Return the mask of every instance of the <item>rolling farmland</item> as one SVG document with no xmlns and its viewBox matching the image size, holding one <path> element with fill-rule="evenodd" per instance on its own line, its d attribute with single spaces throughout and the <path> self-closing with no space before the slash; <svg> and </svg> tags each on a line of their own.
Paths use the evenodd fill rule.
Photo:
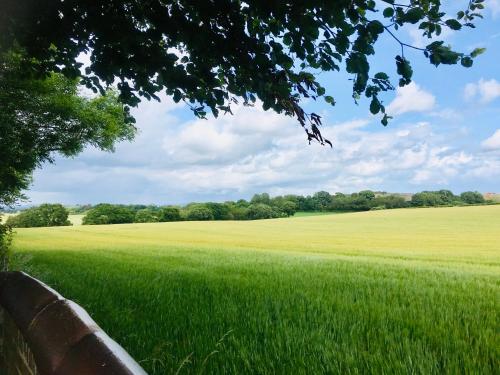
<svg viewBox="0 0 500 375">
<path fill-rule="evenodd" d="M 495 373 L 499 367 L 500 257 L 500 206 L 389 210 L 254 221 L 186 222 L 16 229 L 14 267 L 28 271 L 86 308 L 100 325 L 132 354 L 150 374 L 181 373 L 410 373 Z"/>
</svg>

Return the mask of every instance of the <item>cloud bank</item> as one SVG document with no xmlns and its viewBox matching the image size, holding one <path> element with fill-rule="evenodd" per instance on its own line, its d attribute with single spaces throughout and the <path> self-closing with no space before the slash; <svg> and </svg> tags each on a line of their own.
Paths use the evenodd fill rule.
<svg viewBox="0 0 500 375">
<path fill-rule="evenodd" d="M 391 125 L 384 129 L 375 118 L 369 116 L 337 124 L 325 118 L 324 135 L 333 141 L 334 148 L 307 144 L 305 136 L 295 120 L 255 107 L 235 107 L 233 116 L 222 116 L 217 119 L 201 120 L 187 117 L 170 101 L 166 100 L 162 103 L 151 102 L 142 104 L 136 114 L 140 133 L 132 143 L 119 144 L 114 154 L 107 154 L 91 148 L 75 159 L 58 159 L 56 165 L 46 166 L 35 174 L 35 184 L 30 194 L 33 203 L 56 201 L 69 204 L 78 203 L 119 202 L 154 203 L 161 204 L 208 200 L 224 201 L 229 199 L 248 198 L 256 192 L 309 194 L 319 190 L 350 192 L 368 188 L 392 191 L 414 191 L 447 184 L 458 179 L 486 178 L 500 169 L 499 155 L 490 151 L 499 142 L 497 133 L 477 147 L 477 152 L 462 150 L 449 145 L 447 130 L 440 127 L 440 119 Z M 388 107 L 396 113 L 427 111 L 436 106 L 434 95 L 413 84 L 398 91 L 394 100 Z"/>
</svg>

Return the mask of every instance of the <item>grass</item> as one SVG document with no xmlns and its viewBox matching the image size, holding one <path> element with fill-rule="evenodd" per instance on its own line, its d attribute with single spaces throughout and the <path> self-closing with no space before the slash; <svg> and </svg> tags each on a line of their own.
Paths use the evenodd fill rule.
<svg viewBox="0 0 500 375">
<path fill-rule="evenodd" d="M 499 313 L 500 309 L 500 206 L 396 210 L 246 222 L 190 222 L 19 229 L 14 244 L 16 252 L 15 266 L 29 271 L 86 308 L 101 326 L 136 358 L 150 374 L 189 373 L 288 374 L 347 373 L 427 374 L 460 373 L 494 374 L 500 367 Z"/>
<path fill-rule="evenodd" d="M 319 216 L 336 214 L 338 212 L 330 212 L 312 211 L 314 212 L 308 211 L 298 211 L 300 212 L 296 212 L 293 217 L 300 217 L 315 216 Z"/>
<path fill-rule="evenodd" d="M 67 216 L 69 220 L 72 224 L 73 225 L 80 225 L 82 224 L 83 216 L 84 218 L 85 214 L 71 214 Z"/>
<path fill-rule="evenodd" d="M 2 223 L 6 223 L 5 222 L 10 216 L 14 216 L 17 214 L 10 213 L 0 212 L 0 219 Z"/>
<path fill-rule="evenodd" d="M 85 215 L 83 214 L 71 214 L 67 216 L 72 225 L 80 225 L 82 224 L 82 220 Z M 5 223 L 9 216 L 14 216 L 18 214 L 19 213 L 0 213 L 0 219 L 2 223 Z"/>
</svg>

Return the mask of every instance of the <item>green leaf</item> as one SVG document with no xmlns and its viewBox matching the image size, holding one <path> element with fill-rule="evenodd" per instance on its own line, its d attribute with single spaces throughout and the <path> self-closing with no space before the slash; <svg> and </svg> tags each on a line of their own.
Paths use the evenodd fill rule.
<svg viewBox="0 0 500 375">
<path fill-rule="evenodd" d="M 486 48 L 476 48 L 471 52 L 470 56 L 473 58 L 474 58 L 482 54 L 486 51 Z"/>
<path fill-rule="evenodd" d="M 454 19 L 449 19 L 445 21 L 446 25 L 450 28 L 454 30 L 460 30 L 462 26 L 459 21 L 458 21 Z"/>
<path fill-rule="evenodd" d="M 404 21 L 409 23 L 414 24 L 421 20 L 424 16 L 424 12 L 422 8 L 417 7 L 413 8 L 412 8 L 405 13 L 404 17 Z"/>
<path fill-rule="evenodd" d="M 377 72 L 379 73 L 376 73 L 374 77 L 377 79 L 380 79 L 385 80 L 389 79 L 389 77 L 386 73 L 382 72 Z"/>
<path fill-rule="evenodd" d="M 394 13 L 394 9 L 392 7 L 388 7 L 384 9 L 383 14 L 384 17 L 389 18 L 393 17 Z"/>
<path fill-rule="evenodd" d="M 388 120 L 392 118 L 393 117 L 386 115 L 388 114 L 384 114 L 383 118 L 382 118 L 381 122 L 383 126 L 387 126 L 388 124 Z"/>
<path fill-rule="evenodd" d="M 468 68 L 472 66 L 473 65 L 473 61 L 471 57 L 466 56 L 461 59 L 461 65 Z"/>
<path fill-rule="evenodd" d="M 384 27 L 382 23 L 380 21 L 376 20 L 375 21 L 371 21 L 367 26 L 367 27 L 372 34 L 380 34 L 384 31 Z"/>
<path fill-rule="evenodd" d="M 331 96 L 325 96 L 324 98 L 325 102 L 332 105 L 332 106 L 336 104 L 334 98 Z"/>
<path fill-rule="evenodd" d="M 400 86 L 404 86 L 406 84 L 410 83 L 412 77 L 413 71 L 409 62 L 409 61 L 404 58 L 400 56 L 396 56 L 397 73 L 403 77 L 400 81 Z"/>
<path fill-rule="evenodd" d="M 347 72 L 352 73 L 359 73 L 368 74 L 369 69 L 369 65 L 367 59 L 365 55 L 360 53 L 353 53 L 350 57 L 346 59 L 346 68 Z"/>
<path fill-rule="evenodd" d="M 380 104 L 379 100 L 375 97 L 373 97 L 371 102 L 370 105 L 370 112 L 375 115 L 376 114 L 380 111 Z"/>
<path fill-rule="evenodd" d="M 181 100 L 182 96 L 181 92 L 179 90 L 175 90 L 174 92 L 173 99 L 175 103 L 177 103 Z"/>
</svg>

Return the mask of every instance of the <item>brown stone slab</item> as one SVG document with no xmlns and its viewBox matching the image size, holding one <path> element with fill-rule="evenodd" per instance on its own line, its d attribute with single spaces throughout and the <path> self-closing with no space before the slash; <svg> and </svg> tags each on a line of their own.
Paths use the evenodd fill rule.
<svg viewBox="0 0 500 375">
<path fill-rule="evenodd" d="M 143 369 L 130 357 L 126 351 L 102 331 L 85 310 L 75 303 L 65 299 L 55 291 L 41 282 L 21 272 L 0 272 L 0 305 L 5 308 L 22 335 L 34 357 L 38 371 L 40 375 L 146 375 Z"/>
<path fill-rule="evenodd" d="M 61 364 L 52 375 L 147 375 L 144 371 L 128 354 L 125 350 L 110 338 L 103 331 L 98 331 L 85 337 L 69 351 Z"/>
<path fill-rule="evenodd" d="M 0 291 L 0 303 L 9 313 L 16 323 L 21 332 L 25 333 L 28 327 L 37 314 L 48 305 L 55 301 L 63 299 L 61 295 L 46 285 L 22 272 L 4 272 L 2 275 L 2 281 Z"/>
<path fill-rule="evenodd" d="M 74 302 L 67 300 L 57 300 L 44 308 L 33 320 L 27 330 L 25 337 L 35 357 L 39 370 L 43 373 L 52 373 L 63 359 L 67 352 L 85 336 L 100 329 L 97 325 L 87 313 L 87 312 Z"/>
</svg>

